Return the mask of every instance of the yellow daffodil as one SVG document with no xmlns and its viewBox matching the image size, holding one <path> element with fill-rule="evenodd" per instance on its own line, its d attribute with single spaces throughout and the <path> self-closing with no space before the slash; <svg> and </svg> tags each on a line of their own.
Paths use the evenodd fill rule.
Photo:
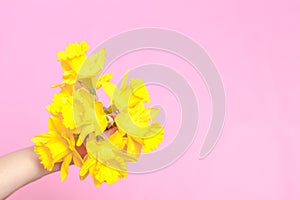
<svg viewBox="0 0 300 200">
<path fill-rule="evenodd" d="M 41 162 L 47 170 L 51 171 L 53 168 L 55 163 L 62 162 L 61 169 L 61 178 L 63 181 L 67 177 L 68 171 L 68 167 L 73 160 L 75 165 L 81 167 L 82 163 L 82 159 L 80 155 L 75 148 L 75 139 L 72 132 L 68 129 L 64 127 L 59 118 L 55 117 L 51 117 L 49 120 L 48 125 L 49 132 L 45 133 L 35 136 L 32 140 L 35 144 L 34 151 L 40 156 Z"/>
<path fill-rule="evenodd" d="M 73 85 L 77 80 L 81 80 L 86 81 L 85 79 L 92 79 L 92 85 L 86 86 L 90 88 L 95 87 L 96 81 L 96 76 L 100 73 L 104 66 L 106 51 L 107 50 L 103 49 L 92 55 L 87 58 L 86 56 L 86 52 L 89 48 L 88 44 L 84 40 L 80 44 L 78 43 L 69 44 L 64 50 L 66 51 L 58 52 L 57 57 L 59 61 L 61 61 L 62 68 L 64 72 L 63 76 L 63 80 L 65 84 Z"/>
<path fill-rule="evenodd" d="M 120 112 L 120 113 L 116 115 L 115 120 L 116 124 L 120 131 L 127 134 L 127 150 L 129 153 L 138 154 L 140 153 L 141 149 L 145 152 L 151 151 L 157 148 L 159 143 L 163 140 L 163 128 L 159 122 L 155 122 L 151 123 L 156 116 L 158 114 L 159 110 L 155 108 L 145 108 L 144 104 L 150 102 L 150 98 L 149 94 L 145 85 L 141 79 L 130 79 L 130 83 L 131 84 L 127 85 L 128 74 L 126 73 L 122 81 L 120 88 L 115 88 L 112 100 L 113 103 Z"/>
<path fill-rule="evenodd" d="M 81 179 L 85 178 L 88 172 L 92 177 L 96 186 L 100 186 L 101 182 L 106 182 L 109 184 L 116 182 L 120 178 L 125 178 L 126 174 L 126 165 L 125 160 L 123 155 L 122 157 L 122 152 L 112 144 L 109 140 L 105 140 L 101 137 L 97 136 L 94 134 L 90 134 L 87 140 L 86 145 L 88 153 L 85 157 L 83 165 L 80 171 L 80 175 Z"/>
<path fill-rule="evenodd" d="M 93 155 L 87 154 L 85 158 L 84 157 L 84 162 L 80 170 L 80 176 L 81 180 L 85 179 L 85 177 L 89 174 L 90 174 L 94 181 L 95 186 L 98 187 L 104 182 L 109 183 L 107 184 L 112 184 L 118 181 L 119 178 L 124 179 L 127 175 L 126 171 L 123 171 L 115 169 L 105 165 L 97 159 L 92 156 Z M 120 162 L 121 166 L 126 164 L 124 162 Z"/>
<path fill-rule="evenodd" d="M 55 94 L 52 103 L 46 107 L 51 115 L 48 124 L 48 132 L 37 135 L 32 140 L 35 144 L 34 151 L 38 154 L 42 165 L 49 171 L 53 170 L 54 165 L 59 163 L 61 167 L 61 179 L 64 181 L 68 174 L 68 166 L 73 163 L 80 168 L 80 179 L 84 179 L 88 174 L 94 179 L 94 184 L 98 187 L 104 182 L 111 184 L 116 182 L 120 178 L 125 178 L 127 174 L 126 163 L 137 161 L 142 151 L 147 153 L 156 149 L 163 139 L 164 134 L 164 130 L 162 126 L 159 122 L 153 120 L 160 110 L 154 108 L 146 108 L 145 103 L 150 103 L 150 96 L 146 87 L 142 79 L 131 79 L 127 85 L 128 73 L 124 75 L 121 86 L 117 87 L 111 81 L 113 74 L 104 74 L 97 78 L 104 66 L 106 50 L 102 49 L 88 57 L 86 55 L 86 51 L 90 48 L 84 40 L 83 42 L 70 44 L 66 47 L 64 51 L 58 53 L 57 58 L 61 63 L 63 71 L 62 82 L 51 87 L 60 87 L 59 93 Z M 106 108 L 97 96 L 96 89 L 102 88 L 110 99 L 110 105 Z"/>
<path fill-rule="evenodd" d="M 74 84 L 77 78 L 77 74 L 80 68 L 85 61 L 86 59 L 86 52 L 89 48 L 88 44 L 84 41 L 83 41 L 79 44 L 80 43 L 69 44 L 65 49 L 65 51 L 59 52 L 58 51 L 57 58 L 60 62 L 61 61 L 62 68 L 64 72 L 63 77 L 63 79 L 64 83 L 69 84 Z"/>
<path fill-rule="evenodd" d="M 66 105 L 70 104 L 72 100 L 73 88 L 73 86 L 65 84 L 59 84 L 52 87 L 60 87 L 61 89 L 59 93 L 55 94 L 54 95 L 53 101 L 52 104 L 51 104 L 46 107 L 49 112 L 54 116 L 62 112 L 63 107 Z"/>
<path fill-rule="evenodd" d="M 104 109 L 102 103 L 99 101 L 94 99 L 94 96 L 89 93 L 85 88 L 80 88 L 74 92 L 73 100 L 73 110 L 72 115 L 73 113 L 75 121 L 77 129 L 80 133 L 77 145 L 81 145 L 85 139 L 87 135 L 93 132 L 97 135 L 103 133 L 106 128 L 108 124 L 108 123 Z"/>
<path fill-rule="evenodd" d="M 127 71 L 123 78 L 120 88 L 115 88 L 113 91 L 112 102 L 117 108 L 119 110 L 123 112 L 127 112 L 129 107 L 130 108 L 136 106 L 139 102 L 148 103 L 150 102 L 150 98 L 149 94 L 145 85 L 141 79 L 130 79 L 130 83 L 128 86 L 127 83 L 128 74 Z"/>
</svg>

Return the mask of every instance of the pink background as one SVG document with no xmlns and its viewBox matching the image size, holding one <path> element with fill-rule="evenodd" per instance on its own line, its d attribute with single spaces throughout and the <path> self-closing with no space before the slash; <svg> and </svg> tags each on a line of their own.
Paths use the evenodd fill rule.
<svg viewBox="0 0 300 200">
<path fill-rule="evenodd" d="M 30 138 L 39 133 L 46 131 L 48 114 L 44 107 L 51 102 L 53 94 L 58 90 L 50 89 L 50 85 L 60 82 L 61 70 L 56 58 L 56 52 L 63 49 L 67 43 L 86 40 L 92 48 L 103 41 L 118 33 L 140 27 L 160 27 L 178 31 L 192 38 L 204 47 L 218 68 L 223 80 L 227 98 L 227 107 L 226 120 L 222 137 L 211 154 L 204 160 L 198 160 L 199 149 L 208 128 L 211 114 L 209 95 L 201 78 L 193 73 L 190 66 L 177 57 L 157 51 L 147 51 L 130 54 L 117 61 L 112 69 L 118 75 L 131 67 L 151 62 L 167 64 L 187 78 L 199 99 L 200 114 L 198 135 L 191 147 L 182 158 L 169 167 L 154 173 L 139 175 L 131 175 L 114 185 L 103 184 L 99 189 L 94 187 L 91 179 L 81 182 L 78 177 L 78 169 L 71 167 L 69 176 L 65 182 L 61 183 L 58 172 L 18 190 L 10 199 L 173 199 L 181 199 L 230 200 L 234 199 L 253 200 L 285 200 L 300 199 L 300 146 L 299 142 L 300 96 L 299 90 L 300 70 L 299 52 L 300 40 L 300 2 L 296 0 L 281 1 L 277 0 L 260 1 L 217 0 L 153 1 L 138 0 L 132 1 L 87 1 L 83 3 L 76 1 L 16 1 L 12 0 L 0 3 L 0 64 L 1 68 L 0 77 L 1 92 L 0 107 L 0 122 L 1 132 L 0 155 L 31 145 Z M 166 139 L 161 148 L 166 145 L 175 137 L 179 126 L 179 108 L 175 98 L 167 91 L 163 99 L 158 95 L 160 88 L 151 87 L 153 102 L 166 106 L 168 119 L 166 123 Z"/>
</svg>

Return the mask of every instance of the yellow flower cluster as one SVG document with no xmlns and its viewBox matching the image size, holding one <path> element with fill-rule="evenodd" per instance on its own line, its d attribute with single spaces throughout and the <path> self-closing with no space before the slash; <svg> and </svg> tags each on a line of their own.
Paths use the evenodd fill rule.
<svg viewBox="0 0 300 200">
<path fill-rule="evenodd" d="M 86 52 L 89 48 L 88 44 L 84 41 L 80 43 L 69 44 L 64 51 L 57 54 L 58 59 L 61 63 L 63 71 L 63 83 L 52 86 L 60 88 L 60 92 L 54 95 L 52 103 L 46 107 L 51 115 L 48 122 L 48 131 L 38 135 L 31 139 L 35 144 L 34 151 L 38 154 L 42 164 L 48 171 L 52 171 L 55 165 L 59 165 L 61 170 L 61 179 L 65 180 L 68 174 L 68 167 L 72 164 L 80 168 L 79 176 L 82 181 L 88 174 L 93 178 L 95 186 L 99 187 L 104 182 L 111 184 L 117 182 L 119 178 L 125 178 L 127 174 L 126 165 L 127 162 L 136 162 L 142 152 L 147 153 L 156 149 L 163 139 L 164 130 L 161 124 L 153 120 L 159 111 L 158 109 L 145 107 L 145 103 L 150 103 L 150 97 L 146 87 L 141 79 L 130 79 L 128 84 L 128 77 L 127 72 L 123 78 L 120 88 L 111 82 L 113 74 L 105 74 L 98 78 L 97 77 L 104 67 L 106 53 L 105 48 L 87 58 Z M 96 90 L 102 89 L 110 97 L 110 106 L 104 107 L 102 102 L 98 99 Z"/>
</svg>

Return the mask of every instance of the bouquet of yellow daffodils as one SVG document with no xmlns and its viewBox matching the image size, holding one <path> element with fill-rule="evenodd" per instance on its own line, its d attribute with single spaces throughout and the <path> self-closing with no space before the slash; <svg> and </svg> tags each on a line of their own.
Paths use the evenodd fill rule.
<svg viewBox="0 0 300 200">
<path fill-rule="evenodd" d="M 34 150 L 39 157 L 41 163 L 47 171 L 52 171 L 55 165 L 60 165 L 61 179 L 65 180 L 68 174 L 68 167 L 72 164 L 80 168 L 79 174 L 81 181 L 89 175 L 93 178 L 95 186 L 99 187 L 104 182 L 111 184 L 117 182 L 119 178 L 125 178 L 127 174 L 126 162 L 136 162 L 142 152 L 147 153 L 157 148 L 163 138 L 164 130 L 162 126 L 159 122 L 153 120 L 159 111 L 158 109 L 145 107 L 145 104 L 150 102 L 150 97 L 144 82 L 140 79 L 130 79 L 128 84 L 128 73 L 124 74 L 120 88 L 111 82 L 113 74 L 104 74 L 98 77 L 104 66 L 106 51 L 102 49 L 96 53 L 88 57 L 86 56 L 86 52 L 89 48 L 88 44 L 84 40 L 80 43 L 69 44 L 64 51 L 57 53 L 58 59 L 61 63 L 63 71 L 62 83 L 52 86 L 53 88 L 60 87 L 60 92 L 54 95 L 53 102 L 46 107 L 51 115 L 48 122 L 48 131 L 35 136 L 32 140 L 35 144 Z M 98 99 L 96 90 L 103 90 L 110 100 L 110 105 L 104 106 L 102 102 Z"/>
</svg>

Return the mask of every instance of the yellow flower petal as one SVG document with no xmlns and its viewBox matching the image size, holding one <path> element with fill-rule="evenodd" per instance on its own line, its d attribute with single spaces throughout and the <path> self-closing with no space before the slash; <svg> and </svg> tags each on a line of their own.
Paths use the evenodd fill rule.
<svg viewBox="0 0 300 200">
<path fill-rule="evenodd" d="M 80 44 L 76 42 L 74 43 L 69 44 L 65 49 L 66 50 L 62 52 L 58 52 L 57 57 L 57 59 L 62 61 L 67 60 L 74 59 L 72 58 L 78 57 L 85 54 L 86 52 L 89 48 L 88 43 L 87 45 L 86 41 L 82 41 Z"/>
<path fill-rule="evenodd" d="M 141 151 L 142 147 L 142 143 L 138 142 L 134 137 L 128 136 L 127 151 L 131 154 L 135 154 L 139 155 Z"/>
<path fill-rule="evenodd" d="M 82 180 L 85 178 L 89 171 L 89 168 L 93 165 L 94 165 L 96 161 L 97 160 L 93 159 L 93 157 L 86 155 L 84 159 L 84 161 L 79 173 L 80 176 Z"/>
<path fill-rule="evenodd" d="M 61 167 L 61 179 L 63 182 L 66 178 L 68 174 L 68 168 L 72 160 L 72 154 L 70 154 L 66 156 L 63 160 Z"/>
<path fill-rule="evenodd" d="M 54 164 L 53 159 L 51 153 L 47 147 L 42 143 L 41 144 L 34 146 L 34 152 L 38 155 L 40 156 L 41 163 L 44 167 L 46 169 L 49 171 L 52 171 Z M 39 140 L 38 137 L 39 136 L 37 136 L 32 139 L 33 142 L 36 142 L 36 139 Z"/>
<path fill-rule="evenodd" d="M 120 131 L 119 130 L 117 131 L 109 137 L 109 140 L 112 144 L 120 149 L 123 149 L 125 146 L 127 142 L 127 139 L 123 137 L 125 135 Z"/>
<path fill-rule="evenodd" d="M 148 153 L 158 148 L 158 146 L 162 141 L 164 137 L 164 131 L 162 128 L 161 131 L 157 133 L 157 134 L 153 136 L 148 138 L 144 138 L 143 143 L 143 152 Z"/>
<path fill-rule="evenodd" d="M 99 101 L 95 101 L 95 111 L 97 119 L 97 122 L 101 129 L 101 133 L 104 132 L 104 131 L 107 127 L 108 123 L 105 112 L 104 113 L 103 104 Z"/>
<path fill-rule="evenodd" d="M 150 96 L 146 87 L 145 86 L 145 85 L 142 79 L 130 79 L 130 86 L 132 89 L 134 97 L 135 96 L 148 103 L 150 102 Z"/>
<path fill-rule="evenodd" d="M 130 135 L 135 137 L 140 138 L 150 137 L 155 135 L 163 128 L 160 124 L 159 122 L 155 122 L 146 126 L 141 126 L 134 121 L 127 113 L 121 113 L 116 116 L 115 121 L 117 125 L 117 126 L 121 131 L 126 133 Z"/>
<path fill-rule="evenodd" d="M 63 107 L 66 105 L 71 105 L 72 103 L 72 99 L 73 87 L 69 85 L 65 84 L 62 86 L 61 87 L 61 91 L 57 94 L 55 94 L 53 99 L 53 103 L 47 106 L 47 110 L 53 115 L 57 115 L 62 112 Z"/>
<path fill-rule="evenodd" d="M 113 83 L 109 83 L 110 82 L 106 83 L 102 83 L 102 87 L 104 91 L 108 96 L 110 98 L 110 102 L 112 102 L 113 95 L 116 87 Z"/>
<path fill-rule="evenodd" d="M 103 74 L 102 76 L 98 78 L 96 85 L 96 89 L 97 89 L 101 88 L 104 83 L 109 83 L 110 81 L 113 76 L 113 74 Z"/>
</svg>

